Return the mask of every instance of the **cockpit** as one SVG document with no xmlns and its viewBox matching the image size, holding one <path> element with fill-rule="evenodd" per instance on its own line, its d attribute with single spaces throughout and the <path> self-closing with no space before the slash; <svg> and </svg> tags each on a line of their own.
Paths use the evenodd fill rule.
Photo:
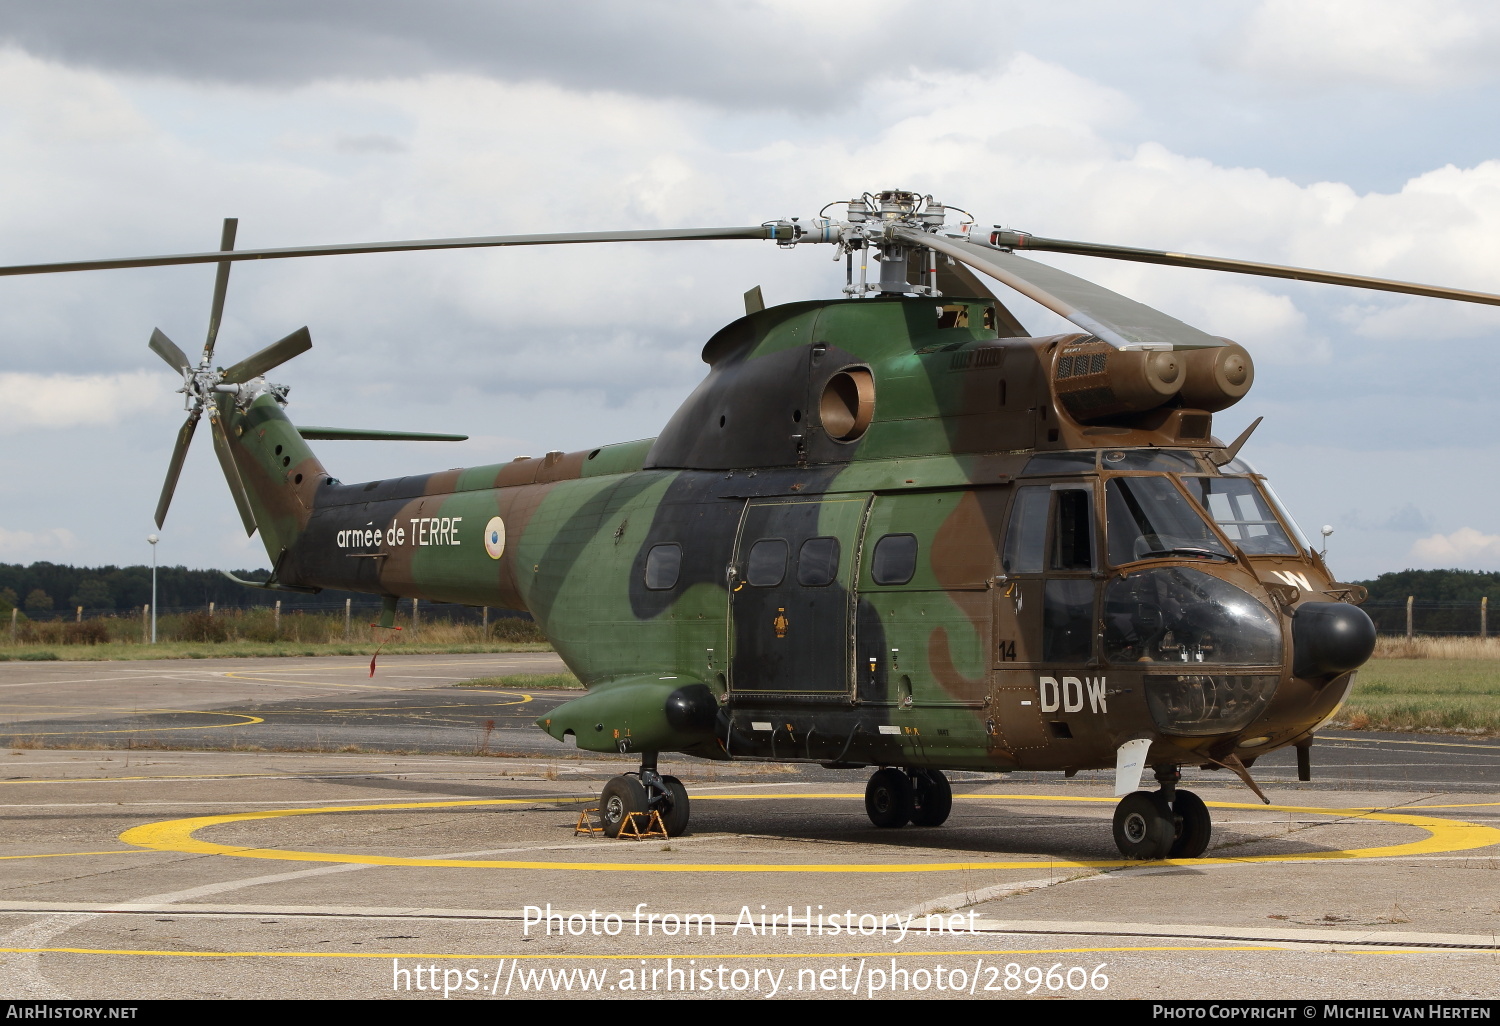
<svg viewBox="0 0 1500 1026">
<path fill-rule="evenodd" d="M 1015 605 L 1016 631 L 1041 637 L 1032 661 L 1143 671 L 1152 714 L 1164 728 L 1187 734 L 1232 730 L 1249 721 L 1274 690 L 1285 658 L 1281 618 L 1266 602 L 1249 562 L 1258 557 L 1300 560 L 1311 553 L 1305 539 L 1261 478 L 1242 460 L 1218 466 L 1189 450 L 1101 450 L 1039 454 L 1030 460 L 1017 484 L 1002 550 L 1002 572 Z M 1028 595 L 1042 607 L 1027 614 L 1024 607 Z"/>
</svg>

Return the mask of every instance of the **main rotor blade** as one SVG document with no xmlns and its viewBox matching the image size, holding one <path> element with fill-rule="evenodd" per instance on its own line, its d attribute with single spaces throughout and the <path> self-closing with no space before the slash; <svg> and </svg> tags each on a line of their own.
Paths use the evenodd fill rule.
<svg viewBox="0 0 1500 1026">
<path fill-rule="evenodd" d="M 193 410 L 179 431 L 169 465 L 167 475 L 159 499 L 155 514 L 155 522 L 159 530 L 162 527 L 176 487 L 201 411 L 201 407 Z"/>
<path fill-rule="evenodd" d="M 1088 281 L 1049 266 L 1004 251 L 908 229 L 898 229 L 897 234 L 905 241 L 945 253 L 992 277 L 1122 350 L 1157 350 L 1209 348 L 1225 346 L 1225 342 L 1157 310 Z"/>
<path fill-rule="evenodd" d="M 1100 244 L 1041 238 L 1012 232 L 998 232 L 1000 243 L 1015 248 L 1067 253 L 1174 266 L 1199 268 L 1355 287 L 1491 305 L 1500 305 L 1500 295 L 1403 281 L 1240 260 Z"/>
<path fill-rule="evenodd" d="M 751 239 L 775 239 L 788 237 L 787 229 L 774 224 L 744 227 L 676 229 L 498 236 L 367 243 L 235 251 L 231 254 L 219 252 L 0 266 L 0 276 L 92 270 L 213 263 L 227 263 L 254 260 L 354 254 L 610 242 Z"/>
<path fill-rule="evenodd" d="M 241 383 L 257 377 L 312 348 L 309 330 L 305 326 L 234 365 L 224 372 L 223 381 L 227 383 Z"/>
<path fill-rule="evenodd" d="M 211 430 L 215 451 L 248 537 L 254 534 L 258 526 L 241 476 L 230 449 L 228 437 L 216 411 L 210 414 Z"/>
<path fill-rule="evenodd" d="M 204 350 L 204 356 L 211 360 L 220 326 L 230 270 L 230 263 L 221 260 L 218 265 L 216 275 L 208 328 Z M 235 237 L 237 232 L 237 218 L 226 218 L 223 225 L 220 251 L 233 251 Z"/>
<path fill-rule="evenodd" d="M 185 354 L 159 329 L 155 329 L 148 344 L 150 349 L 155 352 L 176 371 L 187 375 L 191 370 L 191 366 Z"/>
</svg>

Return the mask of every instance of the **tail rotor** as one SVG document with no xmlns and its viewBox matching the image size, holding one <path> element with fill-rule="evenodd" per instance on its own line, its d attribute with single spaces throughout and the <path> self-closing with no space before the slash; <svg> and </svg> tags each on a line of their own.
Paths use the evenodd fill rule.
<svg viewBox="0 0 1500 1026">
<path fill-rule="evenodd" d="M 207 412 L 210 420 L 215 450 L 248 536 L 254 534 L 257 523 L 220 417 L 217 395 L 229 394 L 244 402 L 268 391 L 283 403 L 286 389 L 276 386 L 255 387 L 253 383 L 274 368 L 312 348 L 309 330 L 305 326 L 225 370 L 214 370 L 212 361 L 227 292 L 231 261 L 218 261 L 207 334 L 199 362 L 194 366 L 180 348 L 159 329 L 155 329 L 148 344 L 150 349 L 181 375 L 188 417 L 179 431 L 155 513 L 157 528 L 162 527 L 199 420 Z M 223 225 L 220 252 L 233 251 L 238 219 L 226 218 Z"/>
</svg>

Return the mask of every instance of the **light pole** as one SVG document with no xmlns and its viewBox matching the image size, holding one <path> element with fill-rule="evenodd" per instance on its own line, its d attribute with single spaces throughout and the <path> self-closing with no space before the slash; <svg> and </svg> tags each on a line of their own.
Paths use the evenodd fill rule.
<svg viewBox="0 0 1500 1026">
<path fill-rule="evenodd" d="M 157 643 L 157 581 L 156 558 L 156 546 L 159 540 L 159 536 L 153 533 L 148 535 L 146 539 L 151 546 L 152 556 L 152 584 L 151 607 L 150 640 L 153 645 Z"/>
</svg>

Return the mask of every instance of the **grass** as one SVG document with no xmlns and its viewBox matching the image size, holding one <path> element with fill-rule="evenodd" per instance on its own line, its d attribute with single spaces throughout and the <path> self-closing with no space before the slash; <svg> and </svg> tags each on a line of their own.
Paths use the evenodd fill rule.
<svg viewBox="0 0 1500 1026">
<path fill-rule="evenodd" d="M 1500 641 L 1471 638 L 1417 638 L 1410 644 L 1401 639 L 1382 639 L 1374 658 L 1358 674 L 1351 694 L 1335 724 L 1344 728 L 1396 731 L 1441 731 L 1500 735 Z"/>
<path fill-rule="evenodd" d="M 483 677 L 459 683 L 453 686 L 476 688 L 492 688 L 514 690 L 564 689 L 571 690 L 581 690 L 585 687 L 573 674 L 519 674 Z"/>
</svg>

